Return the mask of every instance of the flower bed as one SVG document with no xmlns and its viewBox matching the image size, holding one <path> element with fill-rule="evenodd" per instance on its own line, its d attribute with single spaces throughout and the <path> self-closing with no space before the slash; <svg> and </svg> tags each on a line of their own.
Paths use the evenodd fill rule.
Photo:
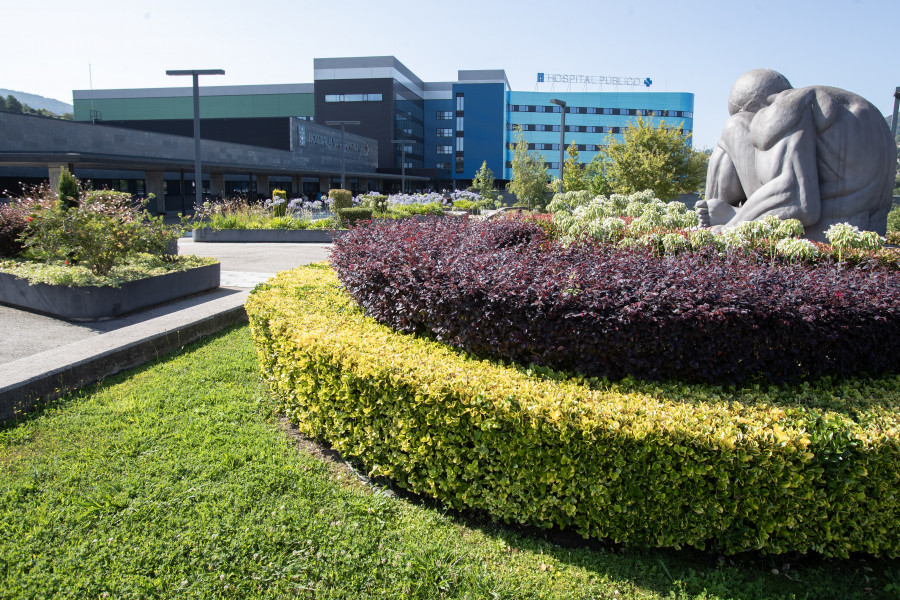
<svg viewBox="0 0 900 600">
<path fill-rule="evenodd" d="M 545 527 L 573 527 L 585 536 L 644 546 L 687 546 L 729 553 L 755 549 L 768 553 L 815 551 L 833 557 L 859 552 L 888 556 L 900 555 L 900 415 L 900 378 L 823 381 L 794 386 L 718 387 L 669 383 L 611 382 L 475 359 L 430 339 L 400 334 L 366 316 L 350 297 L 339 291 L 337 279 L 328 266 L 316 265 L 282 273 L 252 293 L 246 305 L 262 370 L 283 412 L 306 434 L 326 440 L 345 455 L 357 457 L 372 474 L 386 476 L 410 491 L 437 498 L 453 508 L 484 510 L 499 520 Z"/>
<path fill-rule="evenodd" d="M 177 256 L 177 239 L 182 227 L 167 225 L 161 217 L 152 217 L 128 194 L 104 190 L 80 191 L 77 180 L 64 172 L 58 196 L 45 186 L 35 188 L 30 195 L 0 208 L 0 258 L 8 257 L 0 262 L 0 302 L 70 320 L 94 320 L 114 317 L 146 307 L 219 287 L 220 265 L 213 259 Z"/>
<path fill-rule="evenodd" d="M 220 263 L 207 264 L 124 282 L 117 286 L 73 286 L 42 283 L 32 283 L 28 279 L 0 271 L 0 303 L 72 321 L 92 321 L 109 319 L 165 302 L 215 289 L 220 286 Z"/>
</svg>

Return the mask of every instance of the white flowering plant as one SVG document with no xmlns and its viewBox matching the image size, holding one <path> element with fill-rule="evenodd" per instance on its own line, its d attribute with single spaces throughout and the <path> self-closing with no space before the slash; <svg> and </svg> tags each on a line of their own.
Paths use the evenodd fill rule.
<svg viewBox="0 0 900 600">
<path fill-rule="evenodd" d="M 699 226 L 699 217 L 680 202 L 664 202 L 654 197 L 651 190 L 628 195 L 591 196 L 590 192 L 582 190 L 558 194 L 554 196 L 547 210 L 553 214 L 553 221 L 562 243 L 568 245 L 585 238 L 603 242 L 621 243 L 628 238 L 639 238 L 651 233 L 693 229 Z M 668 245 L 673 248 L 682 246 L 673 241 Z M 651 240 L 648 245 L 653 246 L 655 242 Z"/>
</svg>

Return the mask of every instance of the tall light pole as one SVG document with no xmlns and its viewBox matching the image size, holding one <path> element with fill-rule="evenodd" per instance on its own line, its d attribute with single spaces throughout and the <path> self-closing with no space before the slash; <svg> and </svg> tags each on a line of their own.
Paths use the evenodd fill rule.
<svg viewBox="0 0 900 600">
<path fill-rule="evenodd" d="M 166 74 L 172 76 L 185 76 L 190 75 L 193 79 L 193 121 L 194 143 L 195 181 L 195 207 L 202 206 L 202 190 L 201 167 L 200 141 L 199 76 L 202 75 L 224 75 L 226 71 L 219 69 L 208 69 L 206 70 L 167 70 Z"/>
<path fill-rule="evenodd" d="M 894 95 L 894 103 L 891 128 L 892 137 L 896 139 L 897 126 L 898 112 L 898 108 L 900 108 L 900 87 L 896 87 Z"/>
<path fill-rule="evenodd" d="M 894 95 L 894 103 L 891 128 L 892 143 L 896 144 L 896 138 L 898 114 L 898 108 L 900 108 L 900 87 L 896 87 Z M 895 181 L 896 179 L 897 165 L 895 165 Z"/>
<path fill-rule="evenodd" d="M 341 188 L 346 190 L 345 181 L 345 146 L 344 142 L 345 128 L 346 125 L 359 125 L 361 121 L 355 120 L 336 120 L 334 121 L 326 121 L 325 124 L 329 126 L 333 126 L 340 125 L 341 129 Z"/>
<path fill-rule="evenodd" d="M 559 176 L 560 180 L 559 185 L 559 193 L 563 193 L 563 173 L 564 165 L 565 143 L 565 126 L 566 102 L 559 99 L 550 99 L 550 103 L 560 106 L 561 119 L 560 132 L 560 149 Z"/>
<path fill-rule="evenodd" d="M 405 164 L 406 144 L 411 144 L 415 143 L 415 140 L 405 139 L 401 139 L 397 140 L 390 140 L 394 144 L 401 144 L 401 193 L 405 193 Z"/>
</svg>

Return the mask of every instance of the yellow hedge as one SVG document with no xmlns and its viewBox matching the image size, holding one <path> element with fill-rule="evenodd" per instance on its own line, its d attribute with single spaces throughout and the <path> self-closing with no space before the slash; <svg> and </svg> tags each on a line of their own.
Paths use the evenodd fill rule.
<svg viewBox="0 0 900 600">
<path fill-rule="evenodd" d="M 358 457 L 374 475 L 387 477 L 408 490 L 439 499 L 456 509 L 483 509 L 498 519 L 546 527 L 573 527 L 583 535 L 642 546 L 706 548 L 728 553 L 757 549 L 770 553 L 813 551 L 842 558 L 853 552 L 897 557 L 900 546 L 900 457 L 898 405 L 900 378 L 829 385 L 739 389 L 602 381 L 539 375 L 518 367 L 467 357 L 437 342 L 398 334 L 368 318 L 340 289 L 334 273 L 327 265 L 314 265 L 283 273 L 251 294 L 246 306 L 262 370 L 282 410 L 304 433 L 325 440 L 344 455 Z"/>
</svg>

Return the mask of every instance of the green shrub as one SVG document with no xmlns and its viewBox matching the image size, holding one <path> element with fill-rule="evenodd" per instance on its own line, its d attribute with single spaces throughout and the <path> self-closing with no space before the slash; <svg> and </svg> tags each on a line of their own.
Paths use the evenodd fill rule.
<svg viewBox="0 0 900 600">
<path fill-rule="evenodd" d="M 332 200 L 332 209 L 336 214 L 338 210 L 345 208 L 350 208 L 352 205 L 352 192 L 344 189 L 332 189 L 327 193 Z"/>
<path fill-rule="evenodd" d="M 394 218 L 406 218 L 414 216 L 440 216 L 444 215 L 444 211 L 443 207 L 440 203 L 434 202 L 426 204 L 417 204 L 395 205 L 390 206 L 388 216 Z"/>
<path fill-rule="evenodd" d="M 387 196 L 379 194 L 370 193 L 365 195 L 360 196 L 360 206 L 372 209 L 373 213 L 385 213 L 388 211 Z"/>
<path fill-rule="evenodd" d="M 287 192 L 284 190 L 275 189 L 272 193 L 272 204 L 271 202 L 273 216 L 277 218 L 286 216 L 287 206 Z"/>
<path fill-rule="evenodd" d="M 126 257 L 140 253 L 148 253 L 162 257 L 170 256 L 171 240 L 177 239 L 180 227 L 166 225 L 161 217 L 151 217 L 133 202 L 129 194 L 106 190 L 85 192 L 75 207 L 66 209 L 62 205 L 37 211 L 27 225 L 24 233 L 25 245 L 30 256 L 42 260 L 60 260 L 87 265 L 95 275 L 106 275 L 115 265 L 124 261 Z"/>
<path fill-rule="evenodd" d="M 895 204 L 892 208 L 887 217 L 887 232 L 900 232 L 900 204 Z"/>
<path fill-rule="evenodd" d="M 337 215 L 341 222 L 346 222 L 349 227 L 353 227 L 360 221 L 372 220 L 373 211 L 371 208 L 363 207 L 350 207 L 350 208 L 337 209 Z"/>
<path fill-rule="evenodd" d="M 480 203 L 469 200 L 463 200 L 457 200 L 453 202 L 453 207 L 458 210 L 463 210 L 468 212 L 473 215 L 480 215 L 481 211 Z"/>
<path fill-rule="evenodd" d="M 545 527 L 572 527 L 585 536 L 644 546 L 691 547 L 733 553 L 756 549 L 766 553 L 809 552 L 845 557 L 854 551 L 889 556 L 900 555 L 900 442 L 900 377 L 778 387 L 721 388 L 709 386 L 593 380 L 466 357 L 433 340 L 401 335 L 365 316 L 360 308 L 339 291 L 335 274 L 324 264 L 284 272 L 252 292 L 246 306 L 263 374 L 283 411 L 305 434 L 328 441 L 337 451 L 360 459 L 372 474 L 388 477 L 407 490 L 437 498 L 455 509 L 480 509 L 504 521 Z"/>
<path fill-rule="evenodd" d="M 58 192 L 59 203 L 65 208 L 74 208 L 78 203 L 80 194 L 78 181 L 70 171 L 66 168 L 62 168 L 59 181 Z"/>
</svg>

